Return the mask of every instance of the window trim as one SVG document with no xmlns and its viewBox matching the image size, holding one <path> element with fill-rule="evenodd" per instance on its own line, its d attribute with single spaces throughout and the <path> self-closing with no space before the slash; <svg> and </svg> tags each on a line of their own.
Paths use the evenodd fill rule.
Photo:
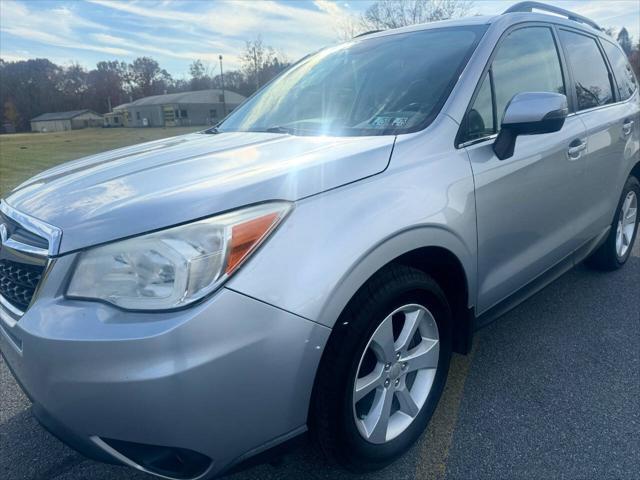
<svg viewBox="0 0 640 480">
<path fill-rule="evenodd" d="M 490 67 L 487 74 L 489 76 L 491 97 L 492 107 L 493 127 L 494 133 L 496 137 L 499 130 L 498 123 L 498 117 L 496 97 L 494 76 L 492 67 Z"/>
<path fill-rule="evenodd" d="M 594 107 L 576 112 L 571 113 L 566 117 L 570 117 L 574 116 L 589 113 L 595 111 L 622 105 L 629 102 L 634 100 L 638 91 L 637 89 L 636 92 L 629 98 L 625 100 L 618 101 L 614 103 L 610 103 L 605 105 Z"/>
<path fill-rule="evenodd" d="M 492 65 L 495 57 L 500 48 L 510 34 L 518 30 L 528 28 L 545 28 L 549 29 L 553 39 L 557 53 L 569 109 L 569 112 L 573 112 L 575 106 L 573 96 L 569 94 L 567 86 L 571 79 L 563 48 L 556 30 L 556 24 L 548 22 L 534 21 L 526 21 L 509 26 L 500 36 L 496 42 L 477 82 L 472 96 L 468 104 L 454 140 L 454 147 L 457 149 L 465 148 L 472 145 L 497 138 L 499 130 L 497 114 L 497 106 L 495 100 L 495 91 L 493 79 Z M 467 126 L 467 115 L 474 103 L 478 95 L 487 72 L 491 72 L 491 85 L 492 99 L 494 114 L 494 123 L 495 133 L 487 136 L 465 141 L 463 139 Z"/>
<path fill-rule="evenodd" d="M 491 99 L 492 109 L 493 133 L 480 137 L 459 143 L 460 148 L 474 144 L 487 139 L 497 137 L 498 132 L 497 123 L 497 106 L 495 100 L 495 87 L 493 79 L 493 73 L 491 67 L 485 72 L 483 73 L 465 113 L 463 120 L 456 136 L 456 146 L 458 143 L 458 135 L 467 130 L 467 115 L 471 108 L 475 103 L 482 87 L 487 79 L 489 80 L 489 84 Z"/>
<path fill-rule="evenodd" d="M 567 68 L 570 73 L 570 77 L 571 83 L 570 87 L 574 101 L 574 108 L 570 113 L 577 115 L 587 112 L 612 106 L 621 102 L 615 81 L 609 61 L 602 46 L 599 41 L 599 37 L 584 31 L 562 25 L 564 26 L 556 26 L 558 33 L 558 37 L 561 47 L 565 54 L 567 61 Z M 613 101 L 609 103 L 581 110 L 579 108 L 577 93 L 575 86 L 574 73 L 568 60 L 567 48 L 560 38 L 560 31 L 564 31 L 575 34 L 584 36 L 593 40 L 599 51 L 607 71 Z"/>
<path fill-rule="evenodd" d="M 497 133 L 493 133 L 493 134 L 475 139 L 470 140 L 459 144 L 455 147 L 458 149 L 464 148 L 480 143 L 490 140 L 494 140 L 496 139 L 498 135 Z"/>
</svg>

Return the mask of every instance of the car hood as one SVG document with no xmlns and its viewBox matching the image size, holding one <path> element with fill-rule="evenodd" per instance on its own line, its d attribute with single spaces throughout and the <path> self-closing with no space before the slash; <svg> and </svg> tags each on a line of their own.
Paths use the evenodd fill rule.
<svg viewBox="0 0 640 480">
<path fill-rule="evenodd" d="M 59 254 L 93 245 L 182 223 L 253 203 L 271 200 L 297 200 L 382 172 L 388 165 L 395 137 L 389 136 L 357 137 L 314 137 L 252 132 L 230 132 L 218 134 L 192 134 L 155 141 L 91 156 L 67 163 L 41 173 L 16 188 L 5 201 L 16 210 L 62 229 Z"/>
</svg>

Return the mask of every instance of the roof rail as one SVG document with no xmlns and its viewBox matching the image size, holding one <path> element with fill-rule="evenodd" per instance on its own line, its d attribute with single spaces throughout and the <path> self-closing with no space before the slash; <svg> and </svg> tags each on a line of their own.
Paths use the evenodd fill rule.
<svg viewBox="0 0 640 480">
<path fill-rule="evenodd" d="M 541 11 L 548 12 L 563 16 L 570 20 L 588 25 L 598 30 L 602 30 L 598 24 L 588 18 L 570 11 L 557 7 L 534 1 L 525 1 L 513 5 L 503 12 L 502 14 L 518 12 L 531 12 L 535 9 Z"/>
<path fill-rule="evenodd" d="M 354 39 L 357 38 L 371 34 L 378 33 L 382 31 L 384 31 L 380 29 L 376 30 L 372 30 L 358 34 L 353 37 Z"/>
</svg>

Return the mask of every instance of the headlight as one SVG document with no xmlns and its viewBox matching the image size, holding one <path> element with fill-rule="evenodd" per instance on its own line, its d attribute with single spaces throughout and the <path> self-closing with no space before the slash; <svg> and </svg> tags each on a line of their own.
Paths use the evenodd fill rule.
<svg viewBox="0 0 640 480">
<path fill-rule="evenodd" d="M 162 310 L 184 306 L 201 298 L 214 290 L 229 277 L 268 236 L 284 218 L 291 208 L 291 204 L 283 202 L 273 202 L 247 208 L 188 224 L 94 248 L 82 253 L 77 263 L 67 291 L 67 297 L 106 301 L 123 308 L 143 310 Z"/>
</svg>

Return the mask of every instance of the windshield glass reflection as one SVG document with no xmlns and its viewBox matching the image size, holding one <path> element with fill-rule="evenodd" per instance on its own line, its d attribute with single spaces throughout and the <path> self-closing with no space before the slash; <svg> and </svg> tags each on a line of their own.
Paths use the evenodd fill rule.
<svg viewBox="0 0 640 480">
<path fill-rule="evenodd" d="M 217 132 L 234 131 L 286 133 L 296 135 L 387 135 L 415 131 L 425 127 L 438 113 L 485 27 L 456 27 L 426 30 L 358 40 L 323 50 L 299 62 L 262 89 L 217 127 Z"/>
</svg>

